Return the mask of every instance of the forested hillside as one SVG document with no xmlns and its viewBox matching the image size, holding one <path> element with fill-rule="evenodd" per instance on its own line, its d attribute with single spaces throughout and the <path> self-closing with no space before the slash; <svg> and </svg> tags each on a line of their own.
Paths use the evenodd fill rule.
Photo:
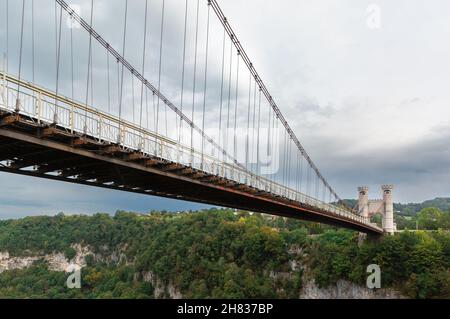
<svg viewBox="0 0 450 319">
<path fill-rule="evenodd" d="M 375 262 L 382 268 L 382 287 L 393 287 L 405 295 L 414 298 L 450 297 L 450 235 L 444 231 L 410 233 L 406 232 L 378 240 L 368 240 L 359 248 L 357 233 L 290 219 L 276 218 L 243 212 L 211 209 L 206 211 L 174 214 L 151 213 L 147 215 L 119 212 L 112 216 L 101 214 L 90 216 L 66 216 L 62 214 L 52 217 L 30 217 L 19 220 L 0 221 L 0 253 L 9 253 L 9 259 L 61 252 L 68 259 L 74 260 L 77 254 L 77 245 L 89 248 L 89 253 L 84 257 L 86 264 L 82 271 L 82 289 L 68 289 L 66 285 L 67 273 L 51 270 L 46 259 L 35 259 L 30 266 L 6 270 L 0 273 L 0 298 L 137 298 L 172 297 L 175 293 L 187 298 L 297 298 L 306 279 L 314 278 L 320 288 L 332 285 L 342 278 L 364 286 L 367 277 L 366 266 Z"/>
<path fill-rule="evenodd" d="M 416 214 L 425 208 L 437 208 L 445 212 L 450 212 L 450 198 L 436 198 L 431 200 L 427 200 L 421 203 L 415 203 L 401 204 L 399 203 L 394 205 L 394 209 L 403 215 L 409 215 L 411 216 Z"/>
<path fill-rule="evenodd" d="M 437 208 L 445 212 L 450 212 L 450 198 L 440 197 L 434 199 L 425 201 L 421 203 L 409 203 L 405 204 L 399 203 L 394 203 L 394 209 L 397 214 L 402 215 L 409 216 L 413 216 L 420 212 L 423 208 Z M 357 200 L 351 199 L 345 199 L 344 202 L 350 207 L 356 207 L 357 203 Z"/>
<path fill-rule="evenodd" d="M 421 203 L 407 203 L 409 204 L 394 203 L 394 219 L 398 230 L 411 230 L 415 229 L 422 230 L 435 230 L 439 228 L 450 229 L 450 198 L 436 198 L 432 200 L 428 200 Z M 349 207 L 356 208 L 357 206 L 357 200 L 349 199 L 343 200 Z M 371 221 L 381 226 L 381 216 L 378 214 L 371 218 Z"/>
</svg>

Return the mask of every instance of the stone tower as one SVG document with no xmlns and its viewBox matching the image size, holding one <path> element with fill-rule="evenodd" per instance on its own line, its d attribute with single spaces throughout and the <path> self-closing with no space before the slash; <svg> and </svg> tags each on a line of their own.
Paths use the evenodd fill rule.
<svg viewBox="0 0 450 319">
<path fill-rule="evenodd" d="M 363 187 L 358 187 L 359 196 L 358 201 L 358 212 L 361 216 L 365 217 L 369 217 L 369 205 L 368 192 L 369 188 L 365 186 L 361 186 Z"/>
<path fill-rule="evenodd" d="M 394 222 L 394 214 L 392 192 L 395 186 L 391 185 L 382 185 L 383 199 L 369 200 L 368 195 L 369 188 L 365 186 L 358 187 L 358 212 L 361 216 L 366 217 L 370 217 L 378 213 L 382 215 L 382 225 L 383 229 L 386 233 L 393 234 L 396 230 L 396 226 Z"/>
<path fill-rule="evenodd" d="M 394 224 L 394 213 L 393 204 L 392 193 L 394 186 L 392 185 L 383 185 L 382 188 L 383 193 L 384 211 L 384 230 L 388 233 L 394 233 L 396 229 L 395 225 Z"/>
</svg>

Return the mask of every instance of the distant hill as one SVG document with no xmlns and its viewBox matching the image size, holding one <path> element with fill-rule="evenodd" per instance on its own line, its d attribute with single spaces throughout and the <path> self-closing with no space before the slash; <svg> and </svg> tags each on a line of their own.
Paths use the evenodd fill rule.
<svg viewBox="0 0 450 319">
<path fill-rule="evenodd" d="M 450 198 L 440 197 L 434 199 L 425 201 L 421 203 L 406 203 L 408 204 L 396 203 L 394 204 L 394 208 L 397 213 L 401 215 L 409 216 L 413 216 L 417 214 L 421 209 L 429 207 L 435 207 L 440 209 L 443 211 L 450 211 Z M 350 207 L 354 208 L 357 204 L 357 200 L 353 199 L 345 199 L 344 202 Z"/>
<path fill-rule="evenodd" d="M 450 198 L 436 198 L 431 200 L 427 200 L 421 203 L 394 204 L 394 209 L 400 213 L 398 214 L 412 216 L 417 214 L 421 209 L 429 207 L 435 207 L 440 209 L 443 211 L 450 211 Z"/>
</svg>

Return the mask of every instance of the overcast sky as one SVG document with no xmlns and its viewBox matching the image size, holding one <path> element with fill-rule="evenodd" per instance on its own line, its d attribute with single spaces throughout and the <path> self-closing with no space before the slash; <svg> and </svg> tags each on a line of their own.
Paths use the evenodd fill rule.
<svg viewBox="0 0 450 319">
<path fill-rule="evenodd" d="M 381 197 L 380 184 L 395 183 L 394 199 L 403 202 L 417 202 L 440 196 L 450 196 L 450 91 L 448 87 L 450 80 L 450 23 L 448 16 L 450 5 L 449 1 L 397 0 L 376 1 L 292 0 L 267 1 L 263 0 L 228 0 L 219 2 L 229 21 L 277 103 L 322 173 L 342 198 L 355 198 L 357 185 L 369 185 L 372 199 Z M 4 174 L 0 174 L 0 219 L 35 214 L 65 212 L 74 213 L 113 212 L 117 209 L 144 211 L 155 209 L 179 210 L 202 207 L 200 205 L 69 184 Z M 180 83 L 176 81 L 179 69 L 174 61 L 181 61 L 178 54 L 183 37 L 179 30 L 183 24 L 184 0 L 166 0 L 166 47 L 161 90 L 173 99 L 177 99 Z M 120 52 L 124 0 L 97 0 L 93 26 Z M 125 56 L 139 68 L 142 51 L 142 0 L 130 0 L 130 15 L 133 19 L 129 27 L 129 46 L 134 45 L 137 49 Z M 53 1 L 41 0 L 37 21 L 52 20 Z M 158 50 L 149 50 L 148 80 L 156 81 Z M 158 18 L 150 21 L 149 45 L 158 45 Z M 220 49 L 221 36 L 214 36 L 219 24 L 212 26 L 212 49 Z M 159 15 L 161 0 L 150 0 L 150 11 L 155 17 Z M 89 0 L 73 1 L 81 5 L 83 17 L 88 17 Z M 212 62 L 210 80 L 218 82 L 218 63 Z M 48 68 L 46 49 L 40 49 L 42 69 Z M 50 75 L 43 71 L 38 75 L 43 84 L 49 82 Z M 5 25 L 1 24 L 2 50 L 4 51 Z M 205 22 L 206 8 L 200 14 L 200 23 Z M 215 95 L 213 87 L 207 99 L 213 100 Z M 105 100 L 98 96 L 96 104 L 106 104 Z M 40 38 L 42 45 L 54 38 Z M 81 39 L 79 52 L 85 52 Z M 16 64 L 10 56 L 11 69 Z M 80 72 L 80 87 L 84 73 Z M 7 0 L 0 0 L 2 8 Z M 9 45 L 14 48 L 14 39 Z M 46 32 L 43 26 L 40 32 Z"/>
</svg>

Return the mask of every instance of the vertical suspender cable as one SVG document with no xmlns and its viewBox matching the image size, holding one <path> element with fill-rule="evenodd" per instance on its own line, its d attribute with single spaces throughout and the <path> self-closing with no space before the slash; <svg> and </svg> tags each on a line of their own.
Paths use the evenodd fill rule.
<svg viewBox="0 0 450 319">
<path fill-rule="evenodd" d="M 94 89 L 93 72 L 93 62 L 94 54 L 91 54 L 90 59 L 91 59 L 90 66 L 91 70 L 90 71 L 90 75 L 91 79 L 90 80 L 91 90 L 91 94 L 90 105 L 93 106 L 94 106 Z"/>
<path fill-rule="evenodd" d="M 210 18 L 210 2 L 208 2 L 207 23 L 206 43 L 205 64 L 204 85 L 203 100 L 203 104 L 202 125 L 202 130 L 204 133 L 205 129 L 205 120 L 207 92 L 207 82 L 208 62 L 209 40 Z M 201 157 L 201 169 L 204 169 L 204 150 L 205 144 L 204 135 L 202 135 Z"/>
<path fill-rule="evenodd" d="M 148 0 L 146 0 L 145 5 L 144 26 L 144 32 L 143 47 L 142 68 L 142 74 L 145 75 L 145 66 L 146 54 L 147 32 L 148 10 Z M 139 127 L 142 128 L 143 105 L 144 82 L 142 81 L 141 81 L 140 100 L 140 112 Z M 139 147 L 143 148 L 143 145 L 144 141 L 142 140 Z M 148 106 L 146 103 L 147 115 L 147 120 L 148 118 Z M 146 92 L 147 94 L 147 89 Z M 148 127 L 148 122 L 147 125 Z"/>
<path fill-rule="evenodd" d="M 311 182 L 311 168 L 309 164 L 307 167 L 307 195 L 310 196 L 311 194 L 311 190 L 310 192 L 311 184 L 310 186 Z"/>
<path fill-rule="evenodd" d="M 225 48 L 226 30 L 224 29 L 223 39 L 222 46 L 222 59 L 221 78 L 221 82 L 220 101 L 219 122 L 219 139 L 218 143 L 220 147 L 221 143 L 221 138 L 222 140 L 222 144 L 223 146 L 222 131 L 222 122 L 223 102 L 224 81 L 224 76 L 225 56 Z M 223 153 L 222 156 L 222 163 L 225 159 Z"/>
<path fill-rule="evenodd" d="M 249 137 L 250 121 L 250 117 L 251 97 L 251 92 L 252 76 L 250 72 L 249 77 L 249 86 L 248 101 L 247 120 L 247 130 L 246 135 L 245 154 L 245 167 L 248 168 L 249 164 L 249 153 L 248 155 L 249 149 Z"/>
<path fill-rule="evenodd" d="M 289 134 L 286 134 L 286 145 L 285 162 L 285 170 L 283 186 L 288 187 L 288 173 L 289 159 L 289 155 L 290 139 Z"/>
<path fill-rule="evenodd" d="M 73 15 L 83 28 L 89 32 L 99 43 L 99 44 L 108 49 L 111 54 L 116 57 L 118 62 L 122 63 L 130 72 L 134 71 L 136 75 L 149 89 L 169 107 L 175 112 L 179 115 L 197 132 L 201 135 L 205 134 L 194 122 L 185 115 L 181 113 L 177 107 L 152 85 L 140 74 L 133 68 L 129 62 L 114 49 L 107 45 L 106 41 L 87 23 L 80 17 L 66 4 L 64 0 L 54 0 L 58 3 L 68 12 L 73 14 Z M 243 168 L 243 165 L 241 165 L 234 159 L 222 149 L 221 149 L 213 139 L 205 135 L 205 137 L 208 141 L 222 152 L 225 152 L 224 155 L 228 157 L 237 165 Z"/>
<path fill-rule="evenodd" d="M 58 26 L 57 11 L 57 4 L 55 0 L 54 7 L 54 19 L 55 37 L 55 57 L 54 61 L 57 61 L 58 57 L 58 45 L 57 47 L 58 41 L 58 31 L 57 24 Z M 55 74 L 56 72 L 56 67 L 55 69 Z M 56 84 L 55 82 L 55 86 L 56 88 Z"/>
<path fill-rule="evenodd" d="M 195 30 L 196 28 L 195 37 L 195 48 L 194 58 L 193 91 L 192 114 L 191 118 L 193 124 L 194 123 L 195 107 L 195 103 L 196 83 L 197 61 L 198 36 L 199 13 L 199 0 L 197 0 L 196 15 L 196 25 Z M 194 128 L 192 124 L 191 127 L 191 141 L 190 145 L 191 149 L 191 165 L 193 168 L 194 164 Z"/>
<path fill-rule="evenodd" d="M 319 182 L 320 180 L 318 176 L 316 174 L 316 191 L 315 198 L 318 199 L 319 197 L 319 189 L 320 187 Z"/>
<path fill-rule="evenodd" d="M 89 85 L 91 68 L 90 63 L 91 63 L 92 47 L 92 35 L 90 32 L 89 38 L 88 59 L 88 65 L 86 93 L 85 105 L 86 107 L 85 113 L 84 134 L 87 135 L 87 111 L 89 99 Z M 91 27 L 93 23 L 93 0 L 91 0 L 90 24 Z"/>
<path fill-rule="evenodd" d="M 122 141 L 122 134 L 121 129 L 122 113 L 123 95 L 124 73 L 124 67 L 122 63 L 121 73 L 120 86 L 119 108 L 119 124 L 118 141 L 119 145 Z M 126 0 L 125 5 L 124 29 L 123 38 L 122 56 L 125 56 L 126 42 L 127 25 L 128 7 L 128 0 Z"/>
<path fill-rule="evenodd" d="M 32 83 L 35 84 L 35 32 L 34 34 L 35 28 L 35 19 L 34 21 L 35 11 L 34 0 L 31 0 L 31 28 L 32 48 Z M 34 96 L 34 91 L 33 94 Z"/>
<path fill-rule="evenodd" d="M 300 171 L 299 176 L 300 174 L 299 185 L 299 192 L 302 192 L 302 186 L 303 182 L 302 184 L 303 172 L 303 157 L 301 153 L 299 155 L 300 165 L 299 163 L 300 167 Z"/>
<path fill-rule="evenodd" d="M 282 180 L 282 184 L 285 185 L 286 174 L 287 152 L 287 142 L 288 136 L 287 131 L 285 131 L 283 143 L 283 169 Z"/>
<path fill-rule="evenodd" d="M 293 155 L 296 157 L 296 171 L 295 175 L 296 173 L 295 182 L 295 188 L 298 193 L 299 191 L 299 174 L 300 170 L 299 165 L 299 158 L 298 154 Z"/>
<path fill-rule="evenodd" d="M 149 91 L 146 87 L 145 92 L 145 98 L 146 114 L 146 128 L 149 129 L 150 129 L 150 120 L 149 115 L 150 117 L 148 102 L 148 91 Z"/>
<path fill-rule="evenodd" d="M 271 118 L 272 111 L 272 109 L 269 103 L 268 112 L 268 126 L 267 143 L 267 156 L 270 156 L 271 152 L 271 145 L 270 140 L 271 132 L 272 116 Z"/>
<path fill-rule="evenodd" d="M 22 0 L 22 10 L 21 23 L 20 40 L 20 44 L 19 63 L 18 83 L 17 92 L 16 106 L 15 110 L 19 112 L 20 106 L 20 96 L 19 98 L 20 90 L 20 83 L 21 77 L 22 63 L 23 43 L 24 24 L 25 6 L 25 1 L 27 0 Z"/>
<path fill-rule="evenodd" d="M 257 126 L 258 124 L 257 133 L 257 172 L 259 175 L 260 165 L 260 131 L 261 113 L 261 88 L 259 91 L 258 114 L 258 121 Z"/>
<path fill-rule="evenodd" d="M 256 160 L 255 151 L 256 141 L 255 137 L 256 125 L 256 100 L 257 84 L 256 80 L 254 84 L 253 97 L 253 107 L 252 130 L 252 161 L 254 161 Z M 255 167 L 257 167 L 258 166 L 256 164 Z M 257 172 L 257 168 L 256 169 L 256 174 Z"/>
<path fill-rule="evenodd" d="M 314 163 L 308 155 L 298 139 L 295 135 L 288 123 L 271 96 L 264 83 L 260 78 L 258 74 L 247 55 L 240 42 L 236 37 L 234 32 L 218 4 L 216 0 L 210 0 L 212 6 L 216 14 L 223 26 L 226 30 L 230 38 L 233 42 L 237 50 L 241 51 L 243 61 L 244 61 L 250 71 L 254 76 L 256 81 L 262 89 L 264 95 L 279 119 L 281 123 L 288 132 L 296 146 L 303 155 L 310 166 L 321 180 L 333 194 L 336 198 L 340 199 L 339 198 L 335 191 L 331 187 L 322 175 Z"/>
<path fill-rule="evenodd" d="M 9 69 L 9 0 L 6 0 L 6 19 L 5 17 L 6 25 L 6 65 L 6 73 L 8 73 Z"/>
<path fill-rule="evenodd" d="M 279 124 L 278 117 L 274 112 L 274 126 L 276 133 L 274 137 L 274 145 L 277 145 L 278 151 L 281 147 L 280 136 L 278 128 L 279 128 L 278 126 Z M 277 172 L 274 177 L 274 181 L 278 181 L 279 176 L 279 172 Z M 281 165 L 281 161 L 280 158 L 278 158 L 279 164 L 277 165 Z"/>
<path fill-rule="evenodd" d="M 108 103 L 108 113 L 111 113 L 111 98 L 110 81 L 110 60 L 109 53 L 106 49 L 107 63 L 107 85 Z"/>
<path fill-rule="evenodd" d="M 120 62 L 117 58 L 116 62 L 117 64 L 117 109 L 119 109 L 120 105 Z"/>
<path fill-rule="evenodd" d="M 164 22 L 165 4 L 165 0 L 163 0 L 162 3 L 161 19 L 160 38 L 159 59 L 158 81 L 158 91 L 160 91 L 161 83 L 162 58 L 163 43 L 164 27 Z M 159 134 L 159 113 L 160 103 L 160 99 L 159 97 L 157 102 L 156 127 L 156 133 Z M 167 110 L 165 107 L 166 131 L 166 136 L 167 134 Z"/>
<path fill-rule="evenodd" d="M 187 32 L 188 10 L 188 0 L 186 0 L 185 3 L 185 8 L 184 27 L 183 48 L 182 70 L 181 92 L 180 103 L 180 112 L 183 112 L 184 94 L 185 75 L 186 53 L 186 46 Z M 182 124 L 183 122 L 181 118 L 179 118 L 179 126 L 178 139 L 178 143 L 181 144 L 182 142 L 182 128 L 183 130 Z"/>
<path fill-rule="evenodd" d="M 237 159 L 237 111 L 238 107 L 239 89 L 239 56 L 240 54 L 238 50 L 237 55 L 237 68 L 236 77 L 235 104 L 234 117 L 233 146 L 233 158 Z M 234 173 L 235 167 L 233 164 L 233 176 L 234 178 Z"/>
<path fill-rule="evenodd" d="M 277 118 L 275 112 L 273 112 L 272 115 L 272 126 L 273 128 L 271 136 L 272 151 L 271 155 L 272 161 L 277 161 L 273 163 L 277 165 L 278 165 L 277 148 L 278 147 L 277 142 L 277 136 L 279 133 L 277 127 Z M 272 174 L 272 181 L 275 181 L 276 175 L 276 174 L 274 171 Z"/>
<path fill-rule="evenodd" d="M 149 114 L 148 97 L 148 91 L 149 91 L 147 87 L 145 90 L 145 98 L 146 114 L 146 128 L 149 129 L 150 129 L 150 123 Z"/>
<path fill-rule="evenodd" d="M 230 66 L 229 70 L 228 89 L 228 93 L 227 114 L 227 120 L 225 134 L 224 148 L 228 153 L 228 145 L 229 129 L 230 115 L 231 95 L 231 88 L 232 74 L 233 54 L 233 46 L 231 42 L 230 45 Z"/>
<path fill-rule="evenodd" d="M 289 146 L 288 144 L 288 164 L 287 179 L 286 184 L 287 182 L 287 187 L 291 187 L 290 183 L 291 181 L 291 159 L 292 161 L 291 152 L 291 145 L 292 141 L 290 136 L 288 139 Z"/>
<path fill-rule="evenodd" d="M 57 98 L 59 91 L 59 84 L 60 66 L 61 46 L 62 25 L 62 7 L 60 7 L 59 26 L 59 34 L 57 30 L 58 35 L 57 48 L 56 72 L 56 89 L 55 94 L 56 92 L 55 99 L 55 109 L 53 122 L 56 124 L 58 120 L 57 117 L 58 102 Z"/>
<path fill-rule="evenodd" d="M 19 63 L 18 82 L 20 82 L 21 78 L 22 65 L 23 47 L 23 42 L 24 28 L 24 24 L 25 6 L 26 0 L 22 0 L 21 20 L 20 39 L 19 58 Z M 18 83 L 18 90 L 19 92 L 20 84 L 20 83 Z"/>
<path fill-rule="evenodd" d="M 71 44 L 70 47 L 71 67 L 71 93 L 72 99 L 74 102 L 74 59 L 73 40 L 73 36 L 74 20 L 72 16 L 70 18 L 70 40 Z M 108 100 L 109 98 L 109 77 L 108 79 Z M 108 76 L 109 74 L 109 59 L 108 61 Z"/>
<path fill-rule="evenodd" d="M 58 34 L 57 41 L 56 45 L 57 45 L 56 67 L 56 96 L 58 95 L 59 91 L 59 81 L 60 65 L 61 45 L 62 25 L 62 7 L 60 7 L 59 22 L 59 26 L 60 27 L 56 26 L 57 34 Z M 55 97 L 55 104 L 57 103 L 57 99 Z"/>
<path fill-rule="evenodd" d="M 132 90 L 132 108 L 133 108 L 132 112 L 133 124 L 135 123 L 135 94 L 134 77 L 134 73 L 131 74 Z"/>
</svg>

